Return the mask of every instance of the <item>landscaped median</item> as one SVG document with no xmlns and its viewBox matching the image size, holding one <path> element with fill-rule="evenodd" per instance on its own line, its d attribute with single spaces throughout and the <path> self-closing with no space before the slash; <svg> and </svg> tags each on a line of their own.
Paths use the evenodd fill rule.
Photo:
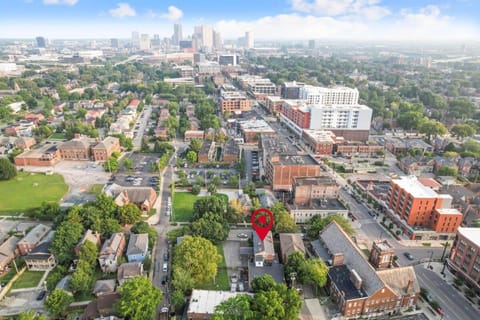
<svg viewBox="0 0 480 320">
<path fill-rule="evenodd" d="M 0 195 L 2 195 L 2 201 L 0 201 L 0 215 L 17 215 L 21 213 L 27 213 L 40 207 L 43 202 L 58 202 L 64 195 L 67 191 L 68 187 L 61 175 L 56 174 L 48 175 L 41 173 L 32 173 L 20 172 L 15 178 L 5 181 L 0 181 Z"/>
</svg>

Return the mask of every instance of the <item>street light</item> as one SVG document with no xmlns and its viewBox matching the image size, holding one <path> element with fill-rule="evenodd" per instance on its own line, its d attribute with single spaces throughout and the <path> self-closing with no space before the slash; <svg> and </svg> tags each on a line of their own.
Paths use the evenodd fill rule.
<svg viewBox="0 0 480 320">
<path fill-rule="evenodd" d="M 428 263 L 427 268 L 430 268 L 433 256 L 433 253 L 435 252 L 431 251 L 430 250 L 431 255 L 430 253 L 430 258 Z"/>
</svg>

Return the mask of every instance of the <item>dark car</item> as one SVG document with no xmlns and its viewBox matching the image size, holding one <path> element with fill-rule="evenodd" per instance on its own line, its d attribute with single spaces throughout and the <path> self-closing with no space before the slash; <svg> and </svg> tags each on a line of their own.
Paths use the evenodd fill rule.
<svg viewBox="0 0 480 320">
<path fill-rule="evenodd" d="M 413 255 L 408 252 L 405 252 L 404 255 L 408 260 L 414 260 L 414 259 Z"/>
<path fill-rule="evenodd" d="M 164 253 L 163 255 L 163 259 L 164 261 L 168 261 L 169 257 L 168 253 Z"/>
<path fill-rule="evenodd" d="M 46 294 L 46 291 L 44 290 L 42 290 L 38 295 L 36 299 L 38 301 L 43 300 Z"/>
<path fill-rule="evenodd" d="M 161 284 L 164 285 L 168 282 L 168 277 L 169 276 L 165 275 L 163 276 L 162 277 Z"/>
</svg>

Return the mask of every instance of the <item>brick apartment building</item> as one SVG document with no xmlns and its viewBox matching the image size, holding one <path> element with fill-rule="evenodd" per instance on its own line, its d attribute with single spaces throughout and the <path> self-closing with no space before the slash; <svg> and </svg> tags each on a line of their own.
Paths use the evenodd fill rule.
<svg viewBox="0 0 480 320">
<path fill-rule="evenodd" d="M 225 162 L 233 163 L 238 161 L 239 153 L 239 149 L 237 145 L 234 140 L 229 140 L 224 144 L 223 149 L 222 161 Z"/>
<path fill-rule="evenodd" d="M 235 113 L 241 113 L 245 111 L 251 111 L 251 102 L 245 94 L 237 91 L 222 91 L 219 102 L 220 108 L 222 114 L 226 112 Z"/>
<path fill-rule="evenodd" d="M 449 269 L 455 272 L 458 277 L 463 279 L 478 292 L 480 292 L 480 229 L 476 228 L 467 228 L 459 227 L 458 229 L 456 238 L 453 244 L 448 263 Z"/>
<path fill-rule="evenodd" d="M 319 240 L 314 245 L 315 250 L 320 257 L 329 264 L 327 289 L 331 297 L 338 307 L 342 316 L 348 319 L 362 317 L 378 317 L 382 315 L 391 315 L 415 306 L 419 295 L 420 289 L 414 270 L 412 266 L 377 271 L 366 261 L 361 251 L 344 231 L 336 222 L 332 222 L 320 233 Z"/>
<path fill-rule="evenodd" d="M 334 147 L 337 139 L 335 135 L 331 131 L 323 130 L 318 130 L 304 129 L 302 133 L 302 138 L 304 142 L 311 150 L 317 154 L 324 155 L 332 155 Z"/>
<path fill-rule="evenodd" d="M 15 165 L 20 166 L 52 166 L 57 163 L 60 159 L 60 153 L 58 150 L 57 145 L 52 144 L 48 144 L 35 149 L 29 150 L 22 153 L 14 158 Z"/>
<path fill-rule="evenodd" d="M 38 224 L 24 237 L 17 243 L 18 251 L 19 249 L 20 254 L 24 255 L 32 251 L 49 233 L 51 228 L 42 224 Z"/>
<path fill-rule="evenodd" d="M 205 163 L 216 160 L 215 159 L 215 152 L 216 150 L 215 143 L 216 142 L 207 140 L 208 141 L 204 141 L 198 153 L 198 160 L 197 158 L 198 163 Z"/>
<path fill-rule="evenodd" d="M 389 188 L 387 204 L 388 206 L 387 214 L 400 229 L 412 239 L 421 240 L 427 238 L 445 240 L 453 237 L 463 219 L 463 215 L 456 209 L 451 208 L 452 196 L 444 194 L 439 194 L 430 188 L 424 185 L 414 176 L 404 176 L 397 179 L 393 179 Z"/>
<path fill-rule="evenodd" d="M 90 139 L 85 137 L 81 137 L 77 135 L 75 138 L 60 145 L 58 148 L 60 155 L 63 160 L 76 160 L 74 161 L 83 160 L 91 160 L 91 146 Z"/>
</svg>

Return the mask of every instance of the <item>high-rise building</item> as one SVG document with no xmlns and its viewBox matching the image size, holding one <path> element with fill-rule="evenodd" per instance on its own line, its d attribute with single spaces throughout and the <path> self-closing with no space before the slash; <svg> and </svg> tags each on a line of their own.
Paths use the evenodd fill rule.
<svg viewBox="0 0 480 320">
<path fill-rule="evenodd" d="M 200 48 L 209 50 L 213 48 L 213 30 L 211 26 L 201 25 L 203 26 L 195 26 L 194 29 L 194 40 L 196 39 L 198 42 L 197 49 Z"/>
<path fill-rule="evenodd" d="M 250 48 L 254 48 L 254 35 L 252 31 L 247 31 L 245 34 L 245 48 L 250 49 Z"/>
<path fill-rule="evenodd" d="M 150 48 L 150 39 L 148 34 L 141 34 L 140 38 L 140 42 L 139 46 L 140 50 L 149 50 Z"/>
<path fill-rule="evenodd" d="M 299 98 L 306 100 L 307 104 L 318 104 L 327 105 L 340 104 L 353 105 L 358 103 L 359 92 L 355 87 L 355 89 L 344 87 L 339 86 L 331 88 L 319 87 L 306 85 L 299 88 Z"/>
<path fill-rule="evenodd" d="M 36 37 L 37 47 L 42 48 L 46 48 L 47 42 L 46 38 L 39 36 L 40 37 Z"/>
<path fill-rule="evenodd" d="M 151 39 L 151 44 L 152 48 L 158 48 L 156 49 L 160 48 L 161 44 L 161 40 L 159 35 L 158 34 L 154 34 L 152 41 Z"/>
<path fill-rule="evenodd" d="M 133 31 L 131 37 L 131 43 L 132 47 L 137 48 L 139 48 L 140 44 L 140 37 L 139 32 L 135 31 Z"/>
<path fill-rule="evenodd" d="M 174 33 L 172 39 L 173 45 L 179 45 L 179 42 L 183 40 L 182 27 L 182 25 L 180 24 L 174 24 Z"/>
<path fill-rule="evenodd" d="M 314 40 L 309 40 L 308 44 L 308 48 L 311 49 L 315 49 L 316 45 L 316 41 Z"/>
<path fill-rule="evenodd" d="M 113 38 L 111 39 L 110 40 L 110 46 L 113 48 L 119 48 L 119 40 L 117 38 Z"/>
<path fill-rule="evenodd" d="M 213 47 L 217 50 L 222 50 L 223 48 L 223 43 L 220 32 L 213 30 Z"/>
</svg>

